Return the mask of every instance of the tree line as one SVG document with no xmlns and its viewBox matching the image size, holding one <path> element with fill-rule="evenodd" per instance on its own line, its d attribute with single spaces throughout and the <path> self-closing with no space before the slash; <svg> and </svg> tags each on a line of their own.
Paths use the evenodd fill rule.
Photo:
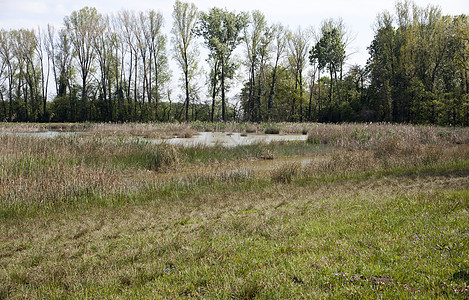
<svg viewBox="0 0 469 300">
<path fill-rule="evenodd" d="M 369 58 L 365 66 L 355 65 L 347 67 L 347 61 L 352 54 L 349 48 L 353 36 L 341 19 L 325 19 L 317 29 L 309 28 L 292 30 L 281 24 L 270 24 L 261 11 L 236 12 L 214 7 L 207 12 L 199 11 L 195 5 L 177 0 L 173 8 L 171 34 L 164 34 L 164 16 L 153 10 L 138 12 L 123 10 L 115 14 L 103 15 L 93 8 L 85 7 L 64 18 L 62 27 L 57 29 L 49 25 L 44 29 L 0 30 L 0 120 L 9 121 L 75 122 L 92 121 L 228 121 L 317 121 L 321 122 L 372 121 L 469 125 L 469 21 L 467 15 L 451 16 L 443 15 L 440 8 L 435 6 L 420 7 L 409 1 L 397 2 L 394 11 L 379 13 L 374 26 L 374 38 L 368 48 Z M 239 78 L 243 78 L 241 91 L 235 96 L 228 96 Z M 174 77 L 179 80 L 181 94 L 175 94 L 171 85 Z M 172 58 L 177 65 L 180 76 L 172 74 L 169 65 Z M 206 58 L 201 55 L 201 47 L 206 49 Z M 207 71 L 200 65 L 205 59 Z"/>
</svg>

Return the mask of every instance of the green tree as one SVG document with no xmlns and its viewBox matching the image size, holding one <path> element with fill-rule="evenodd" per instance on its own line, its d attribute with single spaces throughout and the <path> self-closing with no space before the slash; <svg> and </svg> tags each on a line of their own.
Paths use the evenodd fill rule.
<svg viewBox="0 0 469 300">
<path fill-rule="evenodd" d="M 226 110 L 226 97 L 227 85 L 226 80 L 232 78 L 237 66 L 232 60 L 232 54 L 243 38 L 241 34 L 243 30 L 247 25 L 248 21 L 248 17 L 246 13 L 238 13 L 230 12 L 225 9 L 213 8 L 207 13 L 201 12 L 198 30 L 198 34 L 204 37 L 204 41 L 212 56 L 218 60 L 220 71 L 220 84 L 222 107 L 222 117 L 223 121 L 227 121 Z"/>
<path fill-rule="evenodd" d="M 189 121 L 189 111 L 191 87 L 191 83 L 197 71 L 197 63 L 198 51 L 194 42 L 196 35 L 195 31 L 197 23 L 197 16 L 198 14 L 196 6 L 193 4 L 185 3 L 178 0 L 174 3 L 173 14 L 173 26 L 172 30 L 173 38 L 173 42 L 175 50 L 174 56 L 182 70 L 184 75 L 185 103 L 185 120 Z"/>
<path fill-rule="evenodd" d="M 340 27 L 331 20 L 324 22 L 321 31 L 321 36 L 318 41 L 310 52 L 310 61 L 313 65 L 317 59 L 318 66 L 320 70 L 327 68 L 329 71 L 331 80 L 335 79 L 337 93 L 339 101 L 339 106 L 342 103 L 338 80 L 337 72 L 341 72 L 342 67 L 345 59 L 345 45 L 342 39 Z M 330 103 L 332 103 L 332 83 L 330 89 Z"/>
<path fill-rule="evenodd" d="M 300 107 L 299 116 L 299 120 L 303 122 L 303 83 L 303 71 L 307 65 L 308 55 L 310 36 L 310 31 L 299 28 L 296 32 L 290 32 L 288 35 L 288 42 L 289 50 L 288 59 L 291 70 L 294 76 L 295 82 L 295 97 L 292 97 L 291 109 L 290 114 L 290 118 L 295 118 L 296 110 L 296 101 L 298 97 Z"/>
<path fill-rule="evenodd" d="M 80 120 L 84 121 L 90 118 L 87 101 L 88 101 L 88 85 L 95 56 L 95 49 L 93 46 L 93 41 L 98 33 L 97 25 L 101 16 L 95 8 L 84 7 L 78 11 L 74 11 L 70 16 L 65 17 L 64 22 L 68 32 L 71 41 L 74 47 L 74 52 L 77 56 L 82 81 L 81 92 L 81 101 Z"/>
</svg>

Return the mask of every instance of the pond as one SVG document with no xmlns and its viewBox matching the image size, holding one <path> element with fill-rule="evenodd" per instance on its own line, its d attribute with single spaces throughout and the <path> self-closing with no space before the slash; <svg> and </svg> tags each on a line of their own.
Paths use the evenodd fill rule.
<svg viewBox="0 0 469 300">
<path fill-rule="evenodd" d="M 198 134 L 194 135 L 190 138 L 177 138 L 177 137 L 165 139 L 150 139 L 137 137 L 138 139 L 155 143 L 165 143 L 173 145 L 180 145 L 186 147 L 201 145 L 202 146 L 213 146 L 218 145 L 226 147 L 231 147 L 249 145 L 259 143 L 266 143 L 282 141 L 306 141 L 307 137 L 306 135 L 294 134 L 288 134 L 284 135 L 280 134 L 244 134 L 237 132 L 199 132 Z M 45 131 L 43 132 L 0 132 L 0 135 L 8 134 L 22 136 L 27 136 L 45 138 L 54 138 L 60 136 L 68 136 L 77 134 L 81 134 L 84 132 L 71 132 L 49 131 Z"/>
<path fill-rule="evenodd" d="M 187 147 L 196 146 L 194 145 L 213 146 L 218 145 L 226 147 L 231 147 L 255 144 L 258 143 L 266 143 L 282 141 L 306 141 L 307 137 L 306 135 L 296 135 L 288 134 L 290 135 L 268 134 L 247 134 L 219 132 L 200 132 L 197 134 L 190 138 L 182 138 L 160 139 L 150 140 L 153 142 L 158 143 L 165 142 L 174 145 L 181 145 Z"/>
<path fill-rule="evenodd" d="M 11 131 L 13 132 L 7 131 L 0 131 L 0 136 L 3 135 L 8 135 L 27 136 L 43 138 L 54 138 L 60 136 L 68 136 L 77 134 L 79 132 L 71 132 L 51 131 L 47 131 L 27 132 L 23 132 Z"/>
</svg>

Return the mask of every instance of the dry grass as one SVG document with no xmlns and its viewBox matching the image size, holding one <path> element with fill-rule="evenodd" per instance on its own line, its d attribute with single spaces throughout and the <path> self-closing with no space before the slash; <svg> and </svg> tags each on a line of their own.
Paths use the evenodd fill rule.
<svg viewBox="0 0 469 300">
<path fill-rule="evenodd" d="M 469 128 L 455 128 L 431 126 L 422 126 L 402 125 L 373 123 L 373 124 L 318 125 L 309 131 L 308 138 L 309 143 L 328 144 L 338 147 L 352 149 L 362 149 L 376 147 L 384 142 L 395 141 L 412 145 L 437 145 L 462 144 L 469 144 Z"/>
<path fill-rule="evenodd" d="M 405 169 L 417 167 L 425 167 L 430 168 L 441 164 L 461 161 L 465 161 L 469 159 L 469 147 L 466 145 L 457 145 L 449 147 L 440 147 L 424 145 L 418 145 L 414 146 L 397 142 L 384 142 L 380 147 L 374 147 L 370 150 L 360 150 L 338 149 L 335 150 L 323 160 L 314 160 L 306 171 L 321 176 L 337 173 L 344 173 L 370 171 L 375 172 L 396 169 Z"/>
<path fill-rule="evenodd" d="M 157 173 L 150 171 L 168 171 L 178 166 L 180 157 L 178 148 L 168 145 L 153 145 L 132 140 L 113 139 L 97 137 L 81 136 L 61 137 L 53 139 L 47 139 L 22 136 L 7 136 L 0 136 L 0 198 L 3 204 L 36 203 L 48 205 L 60 202 L 74 202 L 81 198 L 97 196 L 104 198 L 114 195 L 130 195 L 144 187 L 158 186 Z"/>
</svg>

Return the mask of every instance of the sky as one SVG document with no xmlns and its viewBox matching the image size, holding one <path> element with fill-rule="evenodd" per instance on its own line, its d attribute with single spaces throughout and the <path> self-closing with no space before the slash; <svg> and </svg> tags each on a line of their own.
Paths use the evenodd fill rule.
<svg viewBox="0 0 469 300">
<path fill-rule="evenodd" d="M 264 13 L 268 22 L 272 24 L 279 22 L 293 30 L 302 29 L 311 27 L 318 29 L 322 21 L 330 18 L 337 19 L 341 18 L 353 38 L 347 53 L 354 53 L 348 58 L 347 65 L 355 64 L 364 65 L 368 57 L 367 48 L 370 44 L 374 36 L 373 26 L 378 14 L 386 10 L 392 12 L 394 11 L 395 1 L 366 0 L 261 0 L 186 0 L 195 4 L 199 10 L 206 11 L 213 7 L 226 8 L 231 11 L 248 11 L 259 10 Z M 62 26 L 64 17 L 86 6 L 94 7 L 102 14 L 116 13 L 123 9 L 139 12 L 151 9 L 161 12 L 165 20 L 165 31 L 169 34 L 172 24 L 172 11 L 174 0 L 97 0 L 93 1 L 83 0 L 45 0 L 41 1 L 23 0 L 0 0 L 0 29 L 38 28 L 46 28 L 48 23 L 58 28 Z M 445 15 L 469 14 L 469 0 L 413 0 L 419 6 L 435 5 L 440 7 Z"/>
</svg>

